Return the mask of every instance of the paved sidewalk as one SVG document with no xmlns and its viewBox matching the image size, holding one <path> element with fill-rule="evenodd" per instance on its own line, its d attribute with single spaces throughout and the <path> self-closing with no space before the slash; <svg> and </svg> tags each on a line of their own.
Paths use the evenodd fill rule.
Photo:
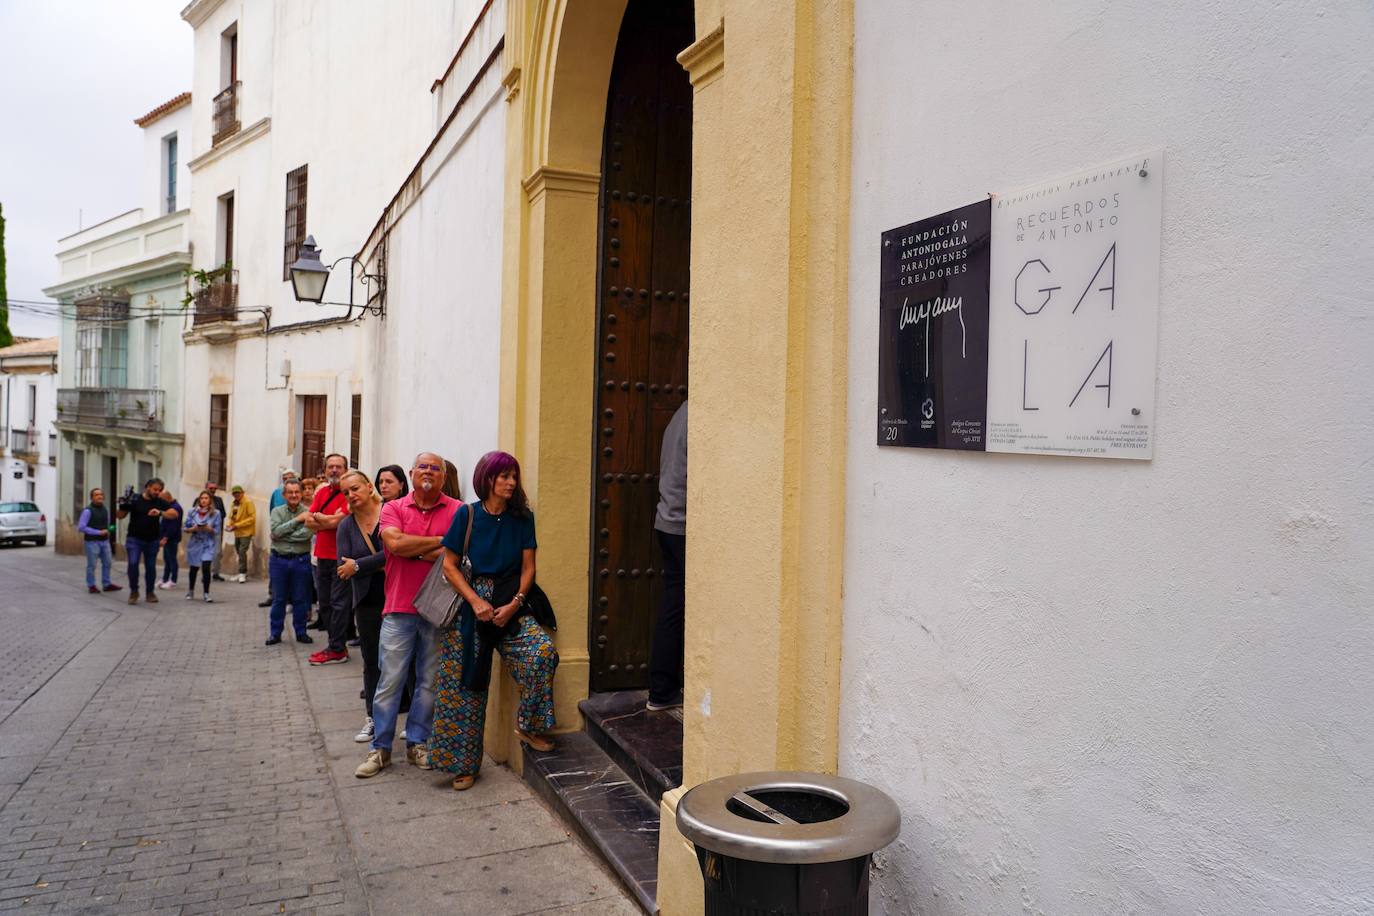
<svg viewBox="0 0 1374 916">
<path fill-rule="evenodd" d="M 610 877 L 513 773 L 488 761 L 474 790 L 454 794 L 442 774 L 404 765 L 404 741 L 397 741 L 399 763 L 369 781 L 351 775 L 366 747 L 351 740 L 362 721 L 360 661 L 311 669 L 305 658 L 314 647 L 288 642 L 265 648 L 266 611 L 256 607 L 263 584 L 215 583 L 212 606 L 163 590 L 160 604 L 128 606 L 123 592 L 93 597 L 83 590 L 84 561 L 37 548 L 0 548 L 0 911 L 27 913 L 290 913 L 626 914 L 639 912 Z"/>
</svg>

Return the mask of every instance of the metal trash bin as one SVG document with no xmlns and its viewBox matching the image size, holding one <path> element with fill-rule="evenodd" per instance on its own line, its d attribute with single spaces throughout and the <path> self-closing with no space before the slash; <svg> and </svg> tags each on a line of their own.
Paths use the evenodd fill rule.
<svg viewBox="0 0 1374 916">
<path fill-rule="evenodd" d="M 680 832 L 694 843 L 705 883 L 705 916 L 732 916 L 736 914 L 867 914 L 871 854 L 892 842 L 900 831 L 900 813 L 894 802 L 879 789 L 851 779 L 804 772 L 760 772 L 717 778 L 694 787 L 680 799 L 675 819 Z"/>
</svg>

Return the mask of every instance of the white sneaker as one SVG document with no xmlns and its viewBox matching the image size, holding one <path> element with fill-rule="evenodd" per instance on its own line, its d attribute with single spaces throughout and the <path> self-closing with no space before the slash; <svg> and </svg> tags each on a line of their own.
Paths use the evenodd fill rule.
<svg viewBox="0 0 1374 916">
<path fill-rule="evenodd" d="M 363 728 L 355 735 L 353 740 L 358 743 L 370 742 L 373 738 L 375 734 L 374 718 L 370 717 L 365 717 L 365 722 Z"/>
<path fill-rule="evenodd" d="M 194 600 L 194 594 L 193 590 L 188 590 L 185 596 L 185 600 Z"/>
<path fill-rule="evenodd" d="M 246 583 L 247 579 L 246 574 L 240 574 L 236 577 L 235 581 L 239 583 Z"/>
<path fill-rule="evenodd" d="M 213 600 L 209 594 L 205 594 L 203 599 L 205 603 L 213 603 Z"/>
</svg>

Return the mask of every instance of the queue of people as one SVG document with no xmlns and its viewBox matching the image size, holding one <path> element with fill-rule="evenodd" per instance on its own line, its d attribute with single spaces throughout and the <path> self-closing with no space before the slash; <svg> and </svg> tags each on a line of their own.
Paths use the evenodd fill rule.
<svg viewBox="0 0 1374 916">
<path fill-rule="evenodd" d="M 384 466 L 374 480 L 333 454 L 327 458 L 325 480 L 307 507 L 298 481 L 283 482 L 283 504 L 272 510 L 272 605 L 267 646 L 280 644 L 288 599 L 292 604 L 296 638 L 306 643 L 305 550 L 313 534 L 321 619 L 326 620 L 331 645 L 310 657 L 312 666 L 347 662 L 346 622 L 355 622 L 362 661 L 363 727 L 355 738 L 370 747 L 355 776 L 373 778 L 392 764 L 392 748 L 403 710 L 406 762 L 420 769 L 449 772 L 454 790 L 468 790 L 479 777 L 492 649 L 503 656 L 521 690 L 516 737 L 537 750 L 553 749 L 547 734 L 554 728 L 552 681 L 559 658 L 552 642 L 526 603 L 536 576 L 536 525 L 520 481 L 519 463 L 509 453 L 491 452 L 480 460 L 472 478 L 476 501 L 464 505 L 452 465 L 434 453 L 418 454 L 407 476 L 398 465 Z M 431 572 L 441 576 L 461 605 L 451 625 L 435 626 L 422 613 L 416 602 Z"/>
<path fill-rule="evenodd" d="M 398 465 L 383 466 L 372 479 L 337 453 L 326 456 L 323 479 L 303 478 L 288 468 L 269 500 L 270 558 L 266 647 L 281 644 L 289 605 L 296 642 L 312 644 L 309 628 L 327 631 L 329 644 L 309 657 L 312 666 L 346 663 L 353 645 L 362 655 L 361 697 L 365 722 L 354 739 L 370 747 L 355 776 L 370 779 L 390 766 L 399 717 L 403 714 L 407 762 L 423 770 L 438 768 L 450 774 L 455 791 L 470 789 L 480 772 L 493 650 L 500 654 L 520 690 L 515 736 L 536 751 L 551 751 L 555 721 L 552 686 L 559 656 L 530 599 L 537 575 L 535 522 L 514 456 L 496 450 L 481 457 L 472 475 L 474 501 L 463 503 L 455 465 L 430 451 L 416 456 L 408 474 Z M 178 546 L 184 538 L 190 600 L 199 577 L 208 604 L 225 530 L 233 531 L 239 582 L 245 582 L 257 518 L 241 486 L 232 487 L 229 511 L 209 484 L 185 511 L 156 477 L 119 500 L 116 518 L 129 518 L 127 539 L 129 603 L 138 602 L 141 566 L 147 602 L 155 602 L 156 553 L 165 557 L 161 589 L 178 587 Z M 682 404 L 665 432 L 655 529 L 663 559 L 663 583 L 653 641 L 649 711 L 681 707 L 686 507 L 686 403 Z M 111 581 L 110 541 L 115 529 L 98 487 L 77 523 L 86 541 L 88 590 L 119 591 Z M 445 582 L 457 610 L 450 622 L 432 623 L 417 604 L 429 580 Z M 95 566 L 100 565 L 103 585 L 96 587 Z"/>
</svg>

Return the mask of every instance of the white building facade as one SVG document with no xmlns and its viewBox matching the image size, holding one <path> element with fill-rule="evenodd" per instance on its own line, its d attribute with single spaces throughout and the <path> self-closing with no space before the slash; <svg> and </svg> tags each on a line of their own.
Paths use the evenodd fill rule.
<svg viewBox="0 0 1374 916">
<path fill-rule="evenodd" d="M 185 272 L 192 262 L 189 229 L 190 176 L 185 159 L 192 142 L 191 95 L 183 92 L 137 119 L 145 150 L 140 206 L 58 241 L 59 281 L 43 292 L 61 303 L 61 384 L 57 394 L 57 426 L 61 433 L 56 538 L 59 551 L 78 553 L 84 548 L 75 524 L 92 488 L 101 487 L 111 502 L 129 487 L 139 488 L 154 475 L 173 483 L 181 477 L 183 395 L 181 334 L 189 322 Z"/>
<path fill-rule="evenodd" d="M 888 790 L 904 813 L 901 839 L 878 857 L 873 904 L 881 914 L 1357 913 L 1374 911 L 1374 713 L 1371 559 L 1374 555 L 1374 405 L 1365 376 L 1374 343 L 1366 278 L 1374 274 L 1374 217 L 1359 190 L 1369 185 L 1373 135 L 1351 106 L 1370 84 L 1371 17 L 1356 4 L 1263 16 L 1181 2 L 927 7 L 885 0 L 860 5 L 856 21 L 849 320 L 849 428 L 840 771 Z M 878 447 L 880 233 L 1006 191 L 1161 147 L 1163 195 L 1153 460 L 1147 462 Z M 1115 285 L 1149 283 L 1121 272 Z"/>
<path fill-rule="evenodd" d="M 44 338 L 19 342 L 0 350 L 0 428 L 3 432 L 0 448 L 0 503 L 33 502 L 45 517 L 47 532 L 44 541 L 54 535 L 58 505 L 57 490 L 59 446 L 57 430 L 58 338 Z"/>
<path fill-rule="evenodd" d="M 195 31 L 194 123 L 202 126 L 188 164 L 195 177 L 192 231 L 196 269 L 209 272 L 194 284 L 195 314 L 186 342 L 187 442 L 182 489 L 195 492 L 209 479 L 223 486 L 242 484 L 265 521 L 267 500 L 288 465 L 308 476 L 321 472 L 325 454 L 337 451 L 368 470 L 393 461 L 408 465 L 414 440 L 429 441 L 438 424 L 417 406 L 409 390 L 396 395 L 388 383 L 409 378 L 415 352 L 386 355 L 378 343 L 400 313 L 432 311 L 434 303 L 389 295 L 387 321 L 337 304 L 297 303 L 287 272 L 307 234 L 316 238 L 326 264 L 358 251 L 435 136 L 440 105 L 431 89 L 483 8 L 476 0 L 403 6 L 364 2 L 286 3 L 279 0 L 198 0 L 182 12 Z M 349 261 L 336 266 L 325 294 L 326 303 L 349 301 Z M 379 293 L 380 285 L 356 280 L 352 294 L 359 305 Z M 265 556 L 266 533 L 258 537 L 258 556 Z M 372 429 L 377 417 L 388 417 L 385 428 Z M 442 339 L 430 334 L 424 347 Z"/>
</svg>

